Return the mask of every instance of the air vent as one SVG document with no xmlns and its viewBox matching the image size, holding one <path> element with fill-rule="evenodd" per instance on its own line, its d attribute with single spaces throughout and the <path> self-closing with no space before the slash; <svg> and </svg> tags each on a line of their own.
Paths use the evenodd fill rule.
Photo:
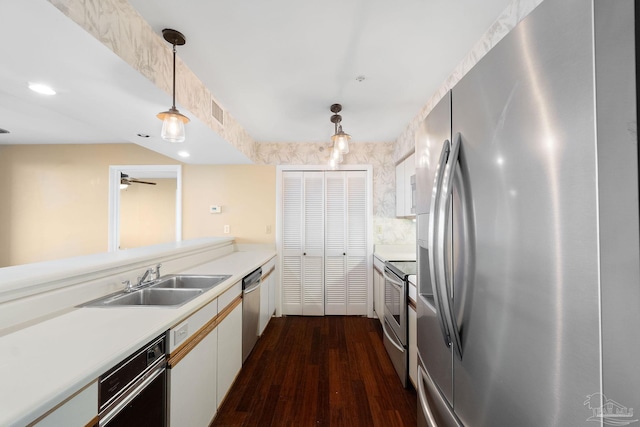
<svg viewBox="0 0 640 427">
<path fill-rule="evenodd" d="M 224 125 L 224 112 L 222 108 L 212 99 L 211 102 L 211 113 L 212 117 L 216 119 L 221 125 Z"/>
<path fill-rule="evenodd" d="M 5 129 L 0 128 L 0 134 L 7 134 L 11 132 Z"/>
</svg>

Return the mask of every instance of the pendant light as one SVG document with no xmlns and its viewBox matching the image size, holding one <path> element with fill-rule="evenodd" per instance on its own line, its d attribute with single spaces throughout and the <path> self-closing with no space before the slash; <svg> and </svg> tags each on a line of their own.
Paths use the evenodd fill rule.
<svg viewBox="0 0 640 427">
<path fill-rule="evenodd" d="M 185 138 L 185 132 L 184 125 L 189 122 L 189 118 L 180 113 L 175 106 L 175 89 L 176 85 L 175 81 L 176 71 L 176 45 L 184 45 L 186 42 L 184 35 L 177 31 L 172 29 L 162 29 L 163 38 L 172 45 L 173 49 L 173 101 L 172 106 L 169 110 L 159 113 L 157 116 L 163 123 L 161 134 L 162 139 L 174 143 L 184 142 Z"/>
<path fill-rule="evenodd" d="M 330 153 L 329 168 L 333 170 L 337 169 L 339 164 L 343 162 L 343 155 L 349 153 L 349 141 L 351 137 L 343 131 L 341 126 L 342 116 L 338 114 L 342 110 L 342 106 L 339 104 L 334 104 L 329 108 L 333 114 L 329 120 L 334 124 L 334 134 L 331 138 L 333 143 Z"/>
<path fill-rule="evenodd" d="M 342 106 L 339 104 L 333 104 L 329 109 L 334 113 L 331 117 L 331 122 L 334 123 L 335 132 L 331 139 L 334 143 L 334 147 L 338 149 L 342 154 L 347 154 L 349 151 L 349 141 L 351 137 L 343 131 L 341 123 L 342 119 L 342 116 L 338 114 L 342 109 Z"/>
</svg>

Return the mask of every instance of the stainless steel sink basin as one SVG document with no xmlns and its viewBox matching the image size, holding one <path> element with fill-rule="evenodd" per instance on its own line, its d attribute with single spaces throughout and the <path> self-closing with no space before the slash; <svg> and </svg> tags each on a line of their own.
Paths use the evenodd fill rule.
<svg viewBox="0 0 640 427">
<path fill-rule="evenodd" d="M 177 307 L 182 305 L 204 292 L 202 289 L 167 289 L 145 288 L 128 293 L 120 293 L 101 298 L 82 305 L 82 307 L 112 307 L 135 306 L 152 306 Z"/>
<path fill-rule="evenodd" d="M 169 275 L 162 277 L 155 283 L 151 285 L 151 288 L 158 289 L 164 289 L 168 288 L 175 289 L 202 289 L 207 290 L 221 283 L 230 277 L 230 275 Z"/>
</svg>

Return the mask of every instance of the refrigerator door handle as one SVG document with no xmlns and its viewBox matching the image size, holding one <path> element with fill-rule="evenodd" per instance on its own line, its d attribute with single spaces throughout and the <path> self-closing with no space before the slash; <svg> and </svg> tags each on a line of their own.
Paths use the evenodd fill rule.
<svg viewBox="0 0 640 427">
<path fill-rule="evenodd" d="M 442 301 L 443 296 L 439 290 L 438 281 L 439 278 L 436 270 L 438 266 L 436 255 L 437 228 L 440 204 L 440 194 L 442 189 L 443 179 L 443 174 L 451 148 L 451 144 L 449 140 L 445 140 L 442 149 L 441 153 L 435 173 L 432 191 L 431 205 L 432 211 L 429 217 L 428 235 L 428 261 L 434 301 L 438 319 L 444 341 L 448 348 L 451 344 L 450 333 L 446 322 L 444 316 Z"/>
<path fill-rule="evenodd" d="M 462 427 L 456 416 L 441 394 L 438 388 L 420 362 L 418 364 L 418 388 L 417 392 L 418 398 L 418 403 L 427 421 L 428 427 Z M 429 405 L 429 401 L 432 402 L 433 408 Z M 428 400 L 428 394 L 432 398 Z"/>
<path fill-rule="evenodd" d="M 426 420 L 429 427 L 438 427 L 427 401 L 425 388 L 426 376 L 424 370 L 420 364 L 418 364 L 418 391 L 417 389 L 418 401 L 419 407 L 424 415 Z"/>
<path fill-rule="evenodd" d="M 437 222 L 438 231 L 437 234 L 437 245 L 439 256 L 437 257 L 439 278 L 438 283 L 441 287 L 440 291 L 443 295 L 442 301 L 445 317 L 450 334 L 451 343 L 460 357 L 462 358 L 462 350 L 461 339 L 458 326 L 453 311 L 453 300 L 452 289 L 450 281 L 450 276 L 447 272 L 446 241 L 446 233 L 449 228 L 449 224 L 451 216 L 451 208 L 452 194 L 455 170 L 458 162 L 461 140 L 461 135 L 459 132 L 455 137 L 451 150 L 443 175 L 443 182 Z"/>
</svg>

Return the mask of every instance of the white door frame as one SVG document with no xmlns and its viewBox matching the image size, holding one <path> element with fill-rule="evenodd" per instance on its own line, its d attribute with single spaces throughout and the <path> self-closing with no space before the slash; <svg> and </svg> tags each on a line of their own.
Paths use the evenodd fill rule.
<svg viewBox="0 0 640 427">
<path fill-rule="evenodd" d="M 282 172 L 287 171 L 334 171 L 326 165 L 278 165 L 276 171 L 276 248 L 278 259 L 279 268 L 277 270 L 279 274 L 276 277 L 276 316 L 282 316 L 282 278 L 283 268 L 282 245 Z M 367 252 L 366 256 L 367 262 L 367 284 L 369 292 L 367 298 L 367 316 L 372 319 L 373 315 L 373 206 L 373 166 L 356 164 L 352 165 L 339 165 L 336 171 L 366 171 L 367 205 Z"/>
<path fill-rule="evenodd" d="M 154 178 L 175 178 L 177 187 L 176 192 L 176 210 L 175 241 L 178 242 L 182 240 L 182 196 L 181 165 L 111 165 L 109 168 L 109 203 L 108 212 L 109 216 L 108 241 L 108 252 L 114 252 L 119 250 L 120 238 L 120 181 L 121 173 L 125 173 L 130 176 L 143 179 Z"/>
</svg>

